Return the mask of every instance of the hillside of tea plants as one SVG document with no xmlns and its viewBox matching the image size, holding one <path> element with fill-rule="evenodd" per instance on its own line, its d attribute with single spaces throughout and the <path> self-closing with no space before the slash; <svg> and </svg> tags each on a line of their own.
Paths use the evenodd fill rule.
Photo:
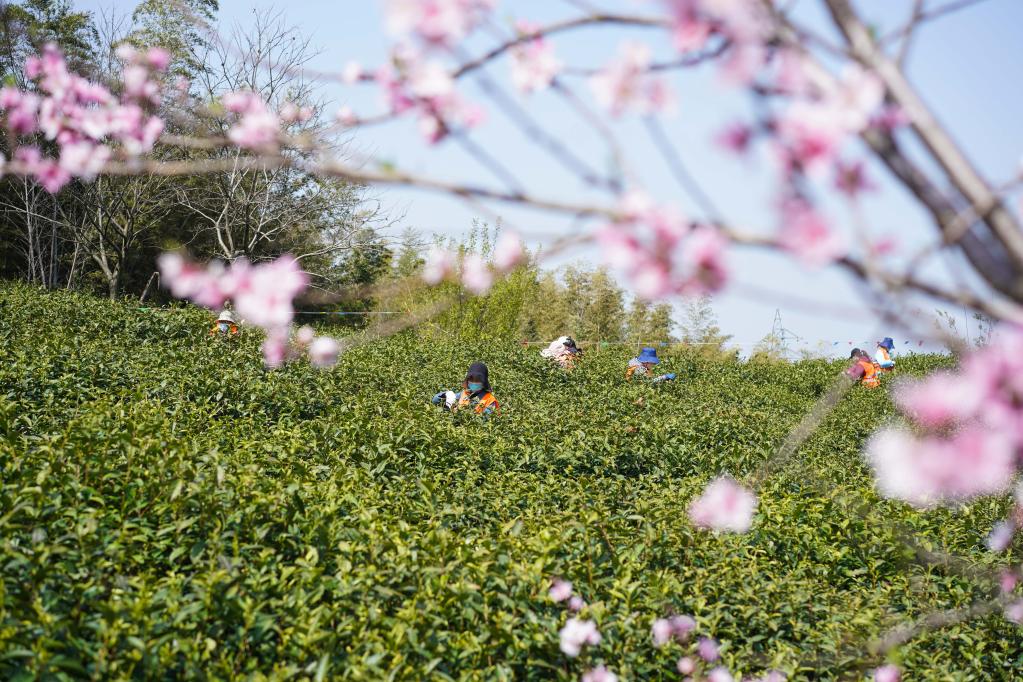
<svg viewBox="0 0 1023 682">
<path fill-rule="evenodd" d="M 985 551 L 985 535 L 1007 511 L 1008 499 L 986 499 L 955 510 L 917 511 L 877 496 L 859 450 L 874 427 L 896 416 L 885 391 L 851 391 L 795 455 L 758 484 L 759 505 L 749 534 L 715 534 L 692 527 L 685 508 L 711 478 L 726 472 L 746 482 L 833 381 L 845 363 L 758 364 L 708 359 L 668 349 L 664 366 L 680 380 L 659 386 L 621 380 L 628 349 L 593 351 L 572 374 L 559 372 L 533 349 L 484 342 L 457 345 L 408 333 L 352 349 L 329 371 L 298 361 L 273 371 L 264 370 L 257 335 L 246 331 L 233 343 L 207 337 L 210 314 L 194 308 L 153 309 L 6 284 L 0 286 L 0 673 L 4 679 L 244 678 L 263 679 L 574 679 L 601 662 L 623 679 L 682 679 L 675 666 L 688 644 L 651 645 L 651 623 L 662 615 L 691 614 L 699 635 L 717 639 L 723 664 L 737 677 L 777 668 L 793 679 L 861 679 L 887 658 L 871 653 L 870 642 L 922 615 L 991 598 L 998 586 L 989 578 L 1009 558 Z M 910 680 L 1011 680 L 1023 670 L 1022 631 L 995 612 L 922 633 L 888 655 Z M 429 396 L 457 384 L 471 360 L 487 361 L 503 414 L 486 422 L 433 408 Z M 560 652 L 558 634 L 570 612 L 547 595 L 553 577 L 570 580 L 603 638 L 574 659 Z M 950 361 L 938 356 L 910 356 L 901 360 L 900 373 L 920 374 Z"/>
</svg>

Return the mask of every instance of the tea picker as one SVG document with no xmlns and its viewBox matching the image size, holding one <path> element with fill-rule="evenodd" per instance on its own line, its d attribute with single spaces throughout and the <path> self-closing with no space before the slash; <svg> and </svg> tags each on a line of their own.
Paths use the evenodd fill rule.
<svg viewBox="0 0 1023 682">
<path fill-rule="evenodd" d="M 878 342 L 877 349 L 875 356 L 874 361 L 883 372 L 892 372 L 895 368 L 895 363 L 891 355 L 894 348 L 894 343 L 892 337 L 885 337 L 883 340 Z"/>
<path fill-rule="evenodd" d="M 666 381 L 672 381 L 676 379 L 676 373 L 670 373 L 654 377 L 653 372 L 653 368 L 661 362 L 654 347 L 644 347 L 641 351 L 640 355 L 629 360 L 626 372 L 626 379 L 630 381 L 633 376 L 639 376 L 651 379 L 652 383 L 660 383 Z"/>
<path fill-rule="evenodd" d="M 576 342 L 569 336 L 562 336 L 555 340 L 545 349 L 540 352 L 542 356 L 554 361 L 564 369 L 571 369 L 582 355 L 582 351 L 577 346 Z"/>
<path fill-rule="evenodd" d="M 441 407 L 448 411 L 454 411 L 471 409 L 474 413 L 485 417 L 491 414 L 499 412 L 499 404 L 490 387 L 488 368 L 483 362 L 476 362 L 470 366 L 463 382 L 461 390 L 442 391 L 433 396 L 432 403 Z"/>
<path fill-rule="evenodd" d="M 225 308 L 218 316 L 214 324 L 209 333 L 212 336 L 218 335 L 228 337 L 237 336 L 239 332 L 237 323 L 231 310 Z"/>
<path fill-rule="evenodd" d="M 856 381 L 858 381 L 866 388 L 874 389 L 880 385 L 879 372 L 877 367 L 866 352 L 858 348 L 854 348 L 850 354 L 850 359 L 852 363 L 846 371 L 846 375 Z"/>
</svg>

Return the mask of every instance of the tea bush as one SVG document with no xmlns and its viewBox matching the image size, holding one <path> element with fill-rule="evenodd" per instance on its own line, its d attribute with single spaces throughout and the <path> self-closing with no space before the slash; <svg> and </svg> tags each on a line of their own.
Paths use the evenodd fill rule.
<svg viewBox="0 0 1023 682">
<path fill-rule="evenodd" d="M 7 284 L 0 286 L 0 563 L 0 672 L 8 678 L 507 679 L 572 679 L 600 660 L 625 679 L 676 679 L 677 644 L 655 650 L 650 643 L 651 620 L 667 613 L 692 613 L 701 632 L 721 640 L 724 664 L 747 675 L 775 666 L 796 679 L 855 678 L 880 661 L 867 654 L 865 642 L 925 612 L 962 606 L 995 593 L 992 582 L 917 562 L 902 538 L 911 535 L 925 548 L 960 553 L 969 567 L 988 572 L 1006 559 L 984 551 L 984 536 L 1007 509 L 1007 500 L 989 498 L 955 510 L 919 512 L 877 496 L 859 450 L 873 428 L 896 415 L 884 391 L 852 391 L 794 457 L 759 488 L 760 504 L 750 534 L 718 536 L 692 528 L 684 509 L 710 478 L 724 471 L 743 478 L 765 461 L 843 367 L 841 362 L 810 361 L 789 365 L 730 363 L 669 351 L 665 363 L 680 379 L 660 387 L 622 381 L 626 350 L 596 351 L 572 374 L 558 372 L 534 350 L 495 344 L 453 345 L 405 334 L 357 348 L 326 372 L 295 362 L 275 371 L 264 370 L 256 336 L 245 333 L 233 343 L 207 337 L 209 315 L 193 308 L 151 309 Z M 896 653 L 911 680 L 1012 679 L 1023 667 L 1021 631 L 996 614 L 924 634 Z M 470 361 L 487 361 L 504 414 L 487 422 L 442 412 L 428 403 L 433 392 L 456 385 Z M 552 575 L 572 580 L 605 638 L 575 661 L 559 652 L 557 632 L 567 616 L 545 593 Z M 903 357 L 900 373 L 921 373 L 949 362 L 936 355 Z"/>
</svg>

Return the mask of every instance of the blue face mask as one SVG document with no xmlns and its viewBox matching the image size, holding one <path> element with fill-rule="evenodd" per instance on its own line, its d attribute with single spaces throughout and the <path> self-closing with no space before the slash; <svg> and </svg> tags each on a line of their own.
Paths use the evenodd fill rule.
<svg viewBox="0 0 1023 682">
<path fill-rule="evenodd" d="M 468 389 L 472 392 L 477 392 L 483 389 L 483 382 L 468 382 Z"/>
<path fill-rule="evenodd" d="M 227 332 L 229 328 L 229 324 L 224 322 L 218 323 L 218 327 L 221 332 Z"/>
</svg>

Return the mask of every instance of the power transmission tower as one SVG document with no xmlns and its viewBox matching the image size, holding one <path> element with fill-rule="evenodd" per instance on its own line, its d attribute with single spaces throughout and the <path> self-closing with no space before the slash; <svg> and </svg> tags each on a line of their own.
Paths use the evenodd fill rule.
<svg viewBox="0 0 1023 682">
<path fill-rule="evenodd" d="M 779 355 L 787 359 L 789 355 L 789 349 L 788 344 L 790 339 L 794 341 L 803 341 L 803 338 L 784 327 L 781 316 L 780 309 L 776 309 L 772 329 L 772 336 L 777 339 Z"/>
</svg>

